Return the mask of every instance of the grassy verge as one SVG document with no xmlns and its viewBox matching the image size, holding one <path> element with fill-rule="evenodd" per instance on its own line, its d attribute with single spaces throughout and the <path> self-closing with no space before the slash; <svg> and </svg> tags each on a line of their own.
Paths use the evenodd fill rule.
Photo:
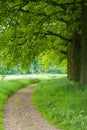
<svg viewBox="0 0 87 130">
<path fill-rule="evenodd" d="M 0 130 L 4 130 L 3 119 L 3 117 L 4 105 L 8 98 L 10 96 L 14 93 L 19 89 L 24 87 L 25 86 L 29 84 L 36 83 L 38 83 L 42 80 L 37 79 L 27 80 L 20 79 L 22 80 L 8 80 L 4 81 L 6 80 L 1 81 L 0 79 Z"/>
<path fill-rule="evenodd" d="M 33 104 L 36 108 L 37 109 L 41 112 L 42 116 L 47 119 L 50 123 L 54 124 L 59 128 L 63 129 L 64 130 L 87 130 L 87 86 L 81 86 L 81 85 L 70 82 L 65 78 L 59 78 L 61 79 L 56 79 L 49 81 L 45 81 L 39 84 L 41 85 L 37 86 L 33 92 L 33 95 L 31 99 Z"/>
</svg>

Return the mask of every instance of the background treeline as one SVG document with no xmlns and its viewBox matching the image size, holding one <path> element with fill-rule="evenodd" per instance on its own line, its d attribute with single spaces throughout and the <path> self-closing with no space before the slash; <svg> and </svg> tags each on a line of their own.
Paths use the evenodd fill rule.
<svg viewBox="0 0 87 130">
<path fill-rule="evenodd" d="M 59 68 L 56 66 L 51 66 L 51 64 L 48 68 L 44 68 L 46 67 L 40 65 L 36 59 L 33 63 L 34 64 L 32 64 L 27 68 L 29 69 L 24 70 L 20 68 L 22 67 L 18 66 L 13 68 L 8 68 L 4 67 L 0 62 L 0 75 L 4 75 L 19 74 L 39 74 L 43 73 L 56 74 L 62 74 L 66 72 L 64 70 Z"/>
</svg>

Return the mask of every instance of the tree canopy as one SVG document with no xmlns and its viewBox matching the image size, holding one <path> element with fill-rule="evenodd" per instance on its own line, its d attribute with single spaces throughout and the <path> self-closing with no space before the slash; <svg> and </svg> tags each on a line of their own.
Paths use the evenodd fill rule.
<svg viewBox="0 0 87 130">
<path fill-rule="evenodd" d="M 34 59 L 39 57 L 40 56 L 42 52 L 44 55 L 44 52 L 48 54 L 48 51 L 52 52 L 55 51 L 55 58 L 58 54 L 58 57 L 65 57 L 66 59 L 68 55 L 70 60 L 70 57 L 76 64 L 76 60 L 71 57 L 69 55 L 67 51 L 67 48 L 75 43 L 74 51 L 69 51 L 73 53 L 75 51 L 76 54 L 75 48 L 77 44 L 82 45 L 81 47 L 84 48 L 86 41 L 84 36 L 86 36 L 86 31 L 83 31 L 87 28 L 86 21 L 86 17 L 85 13 L 87 6 L 87 0 L 65 0 L 67 1 L 61 0 L 11 0 L 4 0 L 6 1 L 1 0 L 0 3 L 0 22 L 1 20 L 0 27 L 0 58 L 6 66 L 13 66 L 19 64 L 23 67 L 27 67 Z M 85 64 L 85 68 L 86 70 L 86 65 L 83 52 L 84 49 L 80 49 L 81 51 L 81 56 L 79 62 L 81 61 L 79 75 L 83 75 L 83 70 L 85 74 L 85 72 L 83 66 L 84 62 Z M 83 83 L 84 81 L 85 83 L 84 78 L 80 78 L 85 76 L 80 76 L 79 80 Z M 75 67 L 73 67 L 73 71 L 75 72 Z"/>
</svg>

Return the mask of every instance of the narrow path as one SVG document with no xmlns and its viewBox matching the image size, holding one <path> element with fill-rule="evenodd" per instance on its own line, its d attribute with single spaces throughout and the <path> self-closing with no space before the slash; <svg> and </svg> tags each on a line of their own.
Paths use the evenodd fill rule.
<svg viewBox="0 0 87 130">
<path fill-rule="evenodd" d="M 37 85 L 36 84 L 32 84 L 30 89 L 30 86 L 27 86 L 27 87 L 20 90 L 9 98 L 5 106 L 4 113 L 4 120 L 5 130 L 58 130 L 58 129 L 48 123 L 41 117 L 39 112 L 35 110 L 31 104 L 30 98 L 32 93 L 33 88 Z"/>
</svg>

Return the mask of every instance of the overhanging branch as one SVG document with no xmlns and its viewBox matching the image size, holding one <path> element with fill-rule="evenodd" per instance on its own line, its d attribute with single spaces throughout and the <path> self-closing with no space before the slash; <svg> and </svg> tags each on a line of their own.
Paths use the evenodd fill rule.
<svg viewBox="0 0 87 130">
<path fill-rule="evenodd" d="M 70 42 L 73 40 L 71 39 L 65 38 L 65 37 L 59 34 L 55 33 L 51 31 L 47 31 L 46 35 L 51 35 L 59 37 L 63 40 Z"/>
<path fill-rule="evenodd" d="M 56 36 L 62 39 L 63 40 L 70 42 L 72 42 L 72 39 L 65 38 L 65 37 L 60 34 L 55 33 L 51 31 L 47 31 L 46 33 L 43 33 L 39 32 L 41 33 L 37 32 L 33 33 L 39 35 L 40 34 L 44 36 L 47 35 Z"/>
</svg>

